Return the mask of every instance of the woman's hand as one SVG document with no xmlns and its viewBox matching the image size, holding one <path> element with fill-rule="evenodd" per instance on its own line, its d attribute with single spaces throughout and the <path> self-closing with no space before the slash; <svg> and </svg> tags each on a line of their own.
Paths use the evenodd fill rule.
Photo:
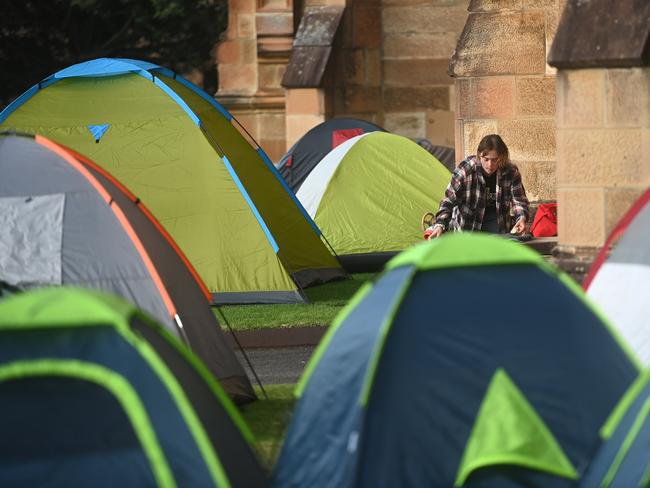
<svg viewBox="0 0 650 488">
<path fill-rule="evenodd" d="M 440 225 L 435 225 L 431 228 L 431 232 L 427 235 L 427 240 L 430 240 L 438 238 L 443 232 L 443 227 Z"/>
<path fill-rule="evenodd" d="M 526 221 L 524 217 L 521 217 L 516 223 L 513 227 L 510 232 L 512 234 L 521 234 L 525 231 L 526 227 Z"/>
</svg>

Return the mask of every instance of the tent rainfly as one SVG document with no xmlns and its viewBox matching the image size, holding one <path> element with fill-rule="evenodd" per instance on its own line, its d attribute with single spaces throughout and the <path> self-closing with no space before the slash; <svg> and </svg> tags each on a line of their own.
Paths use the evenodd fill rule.
<svg viewBox="0 0 650 488">
<path fill-rule="evenodd" d="M 293 302 L 306 300 L 301 288 L 346 275 L 321 238 L 320 232 L 290 191 L 262 149 L 251 145 L 239 130 L 232 115 L 201 89 L 170 70 L 147 62 L 124 59 L 98 59 L 69 67 L 50 76 L 28 90 L 0 113 L 0 126 L 14 131 L 43 135 L 90 158 L 120 181 L 147 206 L 172 236 L 197 270 L 213 295 L 214 303 Z"/>
<path fill-rule="evenodd" d="M 637 354 L 646 367 L 650 364 L 650 327 L 648 321 L 650 314 L 650 301 L 638 297 L 639 290 L 648 290 L 650 286 L 650 222 L 650 189 L 644 193 L 621 219 L 608 238 L 594 262 L 584 283 L 587 294 L 602 310 Z M 614 245 L 614 250 L 609 254 Z"/>
<path fill-rule="evenodd" d="M 377 255 L 391 256 L 422 240 L 421 218 L 424 213 L 437 210 L 451 175 L 449 171 L 427 151 L 408 138 L 388 133 L 376 131 L 356 136 L 344 142 L 331 151 L 308 175 L 296 195 L 320 228 L 347 269 L 364 270 L 363 262 L 374 262 Z"/>
<path fill-rule="evenodd" d="M 0 301 L 0 402 L 3 414 L 0 418 L 0 485 L 4 487 L 42 486 L 90 486 L 97 487 L 142 486 L 263 487 L 268 485 L 267 479 L 251 447 L 252 437 L 235 408 L 202 363 L 161 326 L 123 300 L 88 290 L 54 287 L 19 294 Z"/>
<path fill-rule="evenodd" d="M 363 120 L 348 118 L 333 118 L 317 125 L 304 134 L 287 152 L 276 165 L 280 173 L 294 192 L 298 190 L 308 175 L 330 151 L 348 139 L 365 133 L 377 131 L 386 132 L 384 129 L 372 123 Z"/>
<path fill-rule="evenodd" d="M 560 487 L 575 486 L 600 443 L 599 430 L 624 394 L 639 375 L 640 367 L 589 305 L 577 284 L 523 245 L 494 236 L 475 234 L 455 234 L 418 245 L 394 258 L 374 284 L 366 284 L 339 315 L 311 359 L 295 393 L 299 396 L 275 471 L 274 486 L 332 486 L 365 487 L 389 486 L 502 487 L 527 486 Z M 531 310 L 530 296 L 543 297 L 545 303 Z"/>
<path fill-rule="evenodd" d="M 173 334 L 182 339 L 204 361 L 226 390 L 238 403 L 253 400 L 255 395 L 247 376 L 226 340 L 209 304 L 210 295 L 196 273 L 172 240 L 142 204 L 115 180 L 86 158 L 41 136 L 0 135 L 0 256 L 0 281 L 21 289 L 37 287 L 69 285 L 102 290 L 121 296 L 153 316 Z"/>
</svg>

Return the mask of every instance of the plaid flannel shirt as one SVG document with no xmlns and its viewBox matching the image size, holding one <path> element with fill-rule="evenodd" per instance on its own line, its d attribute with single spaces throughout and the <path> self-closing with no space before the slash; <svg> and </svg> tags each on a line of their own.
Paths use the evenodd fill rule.
<svg viewBox="0 0 650 488">
<path fill-rule="evenodd" d="M 476 156 L 470 156 L 461 162 L 454 171 L 435 218 L 437 224 L 443 225 L 444 230 L 452 229 L 457 231 L 464 230 L 481 230 L 487 199 L 487 190 L 481 164 Z M 510 163 L 497 171 L 496 184 L 496 209 L 499 232 L 507 233 L 517 220 L 522 217 L 528 220 L 528 201 L 518 168 Z M 511 209 L 514 214 L 514 221 L 511 220 Z"/>
</svg>

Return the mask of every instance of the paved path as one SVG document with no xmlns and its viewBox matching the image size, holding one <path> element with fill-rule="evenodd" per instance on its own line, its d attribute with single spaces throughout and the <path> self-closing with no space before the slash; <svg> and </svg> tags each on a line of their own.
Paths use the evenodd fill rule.
<svg viewBox="0 0 650 488">
<path fill-rule="evenodd" d="M 300 377 L 314 349 L 314 346 L 303 346 L 299 347 L 279 348 L 268 349 L 264 348 L 250 349 L 245 349 L 246 353 L 263 385 L 270 384 L 287 384 L 296 383 Z M 250 370 L 250 369 L 241 352 L 237 349 L 236 354 L 241 363 L 244 367 L 249 377 L 252 384 L 258 384 Z"/>
</svg>

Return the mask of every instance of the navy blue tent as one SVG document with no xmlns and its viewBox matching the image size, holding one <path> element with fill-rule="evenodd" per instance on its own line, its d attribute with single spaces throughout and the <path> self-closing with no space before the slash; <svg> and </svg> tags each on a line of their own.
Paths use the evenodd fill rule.
<svg viewBox="0 0 650 488">
<path fill-rule="evenodd" d="M 650 481 L 650 373 L 646 371 L 629 389 L 601 431 L 601 436 L 607 440 L 597 453 L 581 483 L 585 487 L 625 487 L 648 486 Z"/>
<path fill-rule="evenodd" d="M 387 132 L 383 128 L 366 121 L 349 118 L 334 118 L 315 126 L 299 139 L 287 152 L 275 166 L 293 191 L 297 192 L 305 179 L 317 164 L 336 146 L 348 139 L 364 133 L 378 131 Z"/>
<path fill-rule="evenodd" d="M 487 235 L 457 234 L 419 245 L 393 259 L 376 282 L 361 289 L 331 327 L 311 361 L 297 390 L 298 401 L 274 475 L 275 486 L 352 486 L 356 487 L 405 486 L 553 486 L 575 486 L 599 445 L 599 430 L 627 388 L 640 373 L 636 361 L 587 303 L 578 285 L 523 245 Z"/>
<path fill-rule="evenodd" d="M 63 287 L 51 287 L 18 294 L 0 301 L 0 449 L 0 487 L 46 486 L 139 487 L 149 486 L 170 487 L 227 486 L 262 487 L 267 485 L 266 476 L 249 444 L 253 439 L 234 406 L 200 361 L 160 325 L 125 301 L 93 291 Z"/>
</svg>

